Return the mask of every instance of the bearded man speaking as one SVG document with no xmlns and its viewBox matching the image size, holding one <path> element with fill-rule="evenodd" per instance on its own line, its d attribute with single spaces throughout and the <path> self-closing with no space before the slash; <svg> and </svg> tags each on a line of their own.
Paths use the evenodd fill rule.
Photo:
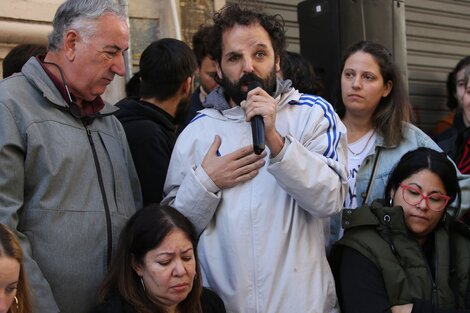
<svg viewBox="0 0 470 313">
<path fill-rule="evenodd" d="M 217 65 L 217 76 L 220 86 L 207 96 L 205 106 L 180 135 L 173 152 L 164 189 L 166 196 L 162 203 L 173 205 L 192 221 L 200 234 L 198 249 L 204 284 L 218 293 L 224 301 L 228 312 L 253 313 L 298 312 L 339 312 L 333 278 L 326 259 L 324 219 L 340 211 L 347 191 L 346 150 L 345 128 L 329 103 L 320 97 L 300 93 L 287 82 L 276 78 L 285 47 L 284 25 L 278 16 L 270 16 L 229 4 L 215 15 L 211 46 Z M 264 124 L 265 151 L 257 155 L 253 150 L 251 119 L 260 115 Z M 261 86 L 252 89 L 253 82 L 258 82 Z"/>
</svg>

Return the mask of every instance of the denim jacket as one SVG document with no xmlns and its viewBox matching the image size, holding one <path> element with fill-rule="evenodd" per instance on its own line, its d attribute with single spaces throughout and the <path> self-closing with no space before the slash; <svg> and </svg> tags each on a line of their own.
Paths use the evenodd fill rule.
<svg viewBox="0 0 470 313">
<path fill-rule="evenodd" d="M 404 123 L 404 138 L 399 145 L 385 147 L 383 136 L 377 135 L 374 147 L 365 158 L 362 163 L 357 176 L 356 185 L 356 193 L 358 206 L 361 206 L 365 203 L 370 205 L 373 200 L 384 198 L 384 191 L 390 174 L 403 155 L 409 151 L 414 150 L 420 147 L 427 147 L 435 150 L 442 151 L 436 143 L 427 135 L 417 127 L 409 123 Z M 372 174 L 374 163 L 379 148 L 380 150 L 379 157 L 377 165 L 377 169 L 374 181 L 373 180 L 369 194 L 365 200 L 367 186 Z"/>
<path fill-rule="evenodd" d="M 364 159 L 359 169 L 356 180 L 356 194 L 358 207 L 366 204 L 370 205 L 374 200 L 384 198 L 384 191 L 390 174 L 403 155 L 409 151 L 414 150 L 420 147 L 427 147 L 439 151 L 443 151 L 430 137 L 417 127 L 409 123 L 403 122 L 404 132 L 404 139 L 399 145 L 391 146 L 385 146 L 383 137 L 377 134 L 374 146 Z M 458 173 L 459 183 L 462 193 L 461 211 L 467 210 L 470 204 L 470 175 L 465 175 Z M 339 238 L 339 232 L 341 225 L 340 216 L 331 217 L 330 230 L 330 246 Z M 374 164 L 378 148 L 380 151 L 375 178 L 372 183 L 369 195 L 364 199 L 369 181 L 373 170 Z"/>
</svg>

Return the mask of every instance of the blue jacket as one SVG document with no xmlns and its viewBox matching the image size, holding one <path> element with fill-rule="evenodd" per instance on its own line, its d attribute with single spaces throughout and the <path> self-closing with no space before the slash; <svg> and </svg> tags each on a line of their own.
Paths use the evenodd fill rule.
<svg viewBox="0 0 470 313">
<path fill-rule="evenodd" d="M 393 146 L 385 146 L 383 137 L 378 134 L 374 146 L 370 151 L 362 163 L 357 176 L 356 185 L 356 194 L 358 206 L 362 206 L 363 203 L 370 204 L 376 199 L 384 198 L 384 191 L 390 174 L 403 155 L 409 151 L 414 150 L 420 147 L 427 147 L 435 150 L 442 151 L 436 143 L 427 135 L 417 127 L 409 123 L 403 123 L 404 131 L 404 139 L 399 145 Z M 367 199 L 363 199 L 372 173 L 375 158 L 377 152 L 377 148 L 381 149 L 378 161 L 376 175 Z"/>
</svg>

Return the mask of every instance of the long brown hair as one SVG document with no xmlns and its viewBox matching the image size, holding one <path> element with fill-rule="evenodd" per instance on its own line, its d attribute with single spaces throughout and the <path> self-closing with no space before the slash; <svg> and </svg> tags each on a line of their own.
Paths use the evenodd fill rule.
<svg viewBox="0 0 470 313">
<path fill-rule="evenodd" d="M 412 109 L 399 71 L 392 59 L 392 54 L 384 47 L 377 43 L 369 41 L 361 41 L 350 47 L 344 54 L 341 66 L 340 79 L 347 59 L 353 54 L 360 51 L 371 55 L 378 64 L 384 83 L 391 81 L 393 85 L 391 91 L 387 97 L 382 98 L 372 117 L 372 123 L 374 130 L 384 138 L 384 142 L 386 146 L 391 146 L 398 145 L 404 138 L 403 122 L 410 122 Z M 341 119 L 345 116 L 346 109 L 342 99 L 341 84 L 337 90 L 335 108 Z"/>
<path fill-rule="evenodd" d="M 20 270 L 18 282 L 17 286 L 16 297 L 18 301 L 18 305 L 14 302 L 10 308 L 9 312 L 16 313 L 32 313 L 31 297 L 29 288 L 26 277 L 24 263 L 24 258 L 22 250 L 18 240 L 12 231 L 2 224 L 0 224 L 0 257 L 8 257 L 17 260 L 20 265 Z"/>
<path fill-rule="evenodd" d="M 179 312 L 202 313 L 200 298 L 202 287 L 201 276 L 197 253 L 197 235 L 194 227 L 188 219 L 174 208 L 157 204 L 152 204 L 136 212 L 127 223 L 121 234 L 117 250 L 109 271 L 102 285 L 99 296 L 102 303 L 111 296 L 119 295 L 139 313 L 165 313 L 165 309 L 149 299 L 142 287 L 140 279 L 132 266 L 132 260 L 142 262 L 147 252 L 159 246 L 167 235 L 172 231 L 176 229 L 183 231 L 192 243 L 196 262 L 196 274 L 192 289 L 184 301 L 178 304 Z"/>
</svg>

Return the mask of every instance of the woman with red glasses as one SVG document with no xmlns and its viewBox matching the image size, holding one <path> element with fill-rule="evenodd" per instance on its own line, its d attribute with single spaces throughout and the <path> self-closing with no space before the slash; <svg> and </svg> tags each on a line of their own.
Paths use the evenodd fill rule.
<svg viewBox="0 0 470 313">
<path fill-rule="evenodd" d="M 344 237 L 336 243 L 331 254 L 332 265 L 336 280 L 338 296 L 343 313 L 396 312 L 416 313 L 421 312 L 470 312 L 470 292 L 469 288 L 470 258 L 470 232 L 468 226 L 456 222 L 446 211 L 447 207 L 460 193 L 455 167 L 444 154 L 428 148 L 419 148 L 405 154 L 400 160 L 392 172 L 385 189 L 385 199 L 375 201 L 369 206 L 365 205 L 355 210 L 344 210 L 343 217 Z"/>
</svg>

